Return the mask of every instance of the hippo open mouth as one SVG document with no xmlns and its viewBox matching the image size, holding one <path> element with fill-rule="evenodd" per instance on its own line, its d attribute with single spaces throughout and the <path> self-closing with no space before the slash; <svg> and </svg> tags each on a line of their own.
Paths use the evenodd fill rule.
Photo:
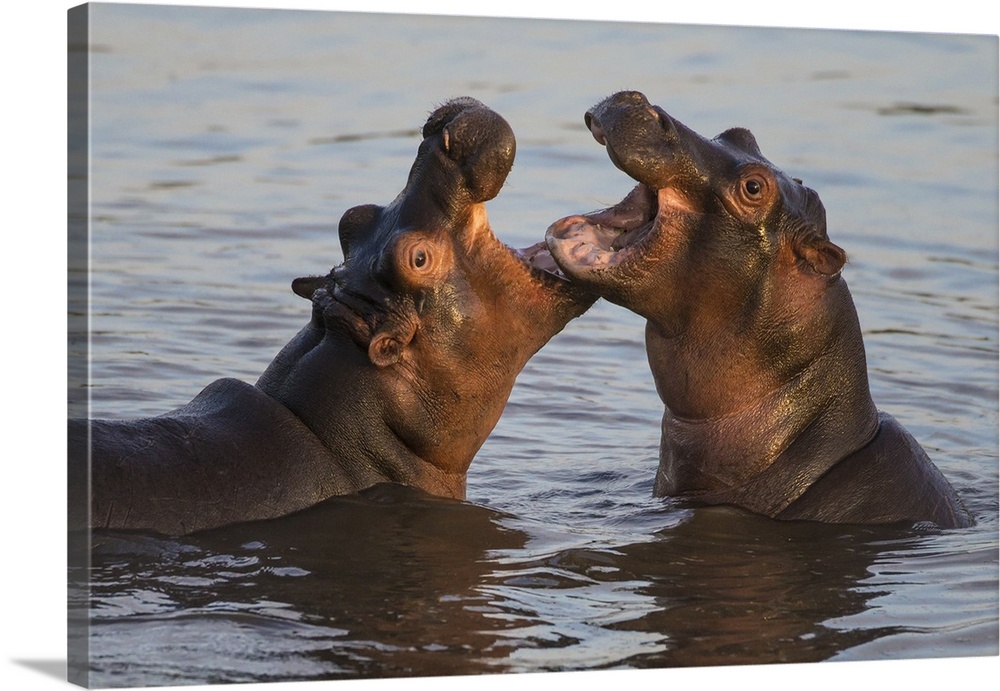
<svg viewBox="0 0 1000 691">
<path fill-rule="evenodd" d="M 569 273 L 618 268 L 625 262 L 647 259 L 652 237 L 668 235 L 671 227 L 679 226 L 681 218 L 699 212 L 678 183 L 682 172 L 651 163 L 657 156 L 651 154 L 653 147 L 645 143 L 636 146 L 636 132 L 645 133 L 633 125 L 622 127 L 605 101 L 586 114 L 585 122 L 595 140 L 606 148 L 609 157 L 616 166 L 639 183 L 619 204 L 598 211 L 566 217 L 552 224 L 547 233 L 547 240 L 556 262 Z M 662 125 L 666 117 L 643 100 L 640 104 L 628 104 L 629 111 L 638 110 L 645 129 L 659 136 L 665 131 Z M 613 131 L 607 132 L 601 118 L 609 120 Z"/>
<path fill-rule="evenodd" d="M 661 209 L 669 209 L 660 199 L 667 196 L 667 190 L 655 190 L 640 183 L 618 205 L 586 214 L 569 216 L 553 223 L 547 231 L 547 236 L 551 253 L 559 257 L 560 263 L 566 269 L 571 265 L 581 269 L 613 268 L 630 258 L 644 253 L 644 241 L 650 236 L 653 229 L 663 226 L 669 213 L 661 213 Z"/>
</svg>

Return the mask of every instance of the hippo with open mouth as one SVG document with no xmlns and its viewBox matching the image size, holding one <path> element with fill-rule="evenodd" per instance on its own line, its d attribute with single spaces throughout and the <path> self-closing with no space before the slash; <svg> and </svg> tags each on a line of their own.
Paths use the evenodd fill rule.
<svg viewBox="0 0 1000 691">
<path fill-rule="evenodd" d="M 639 183 L 623 201 L 608 209 L 558 220 L 546 232 L 552 257 L 570 279 L 646 318 L 646 349 L 657 391 L 665 405 L 655 495 L 685 497 L 704 504 L 730 504 L 775 518 L 862 524 L 932 522 L 942 527 L 969 526 L 972 521 L 953 489 L 913 437 L 893 417 L 876 409 L 870 394 L 863 343 L 855 306 L 841 273 L 846 253 L 828 239 L 824 208 L 817 194 L 764 159 L 752 134 L 744 128 L 729 129 L 710 141 L 688 128 L 635 91 L 609 96 L 585 114 L 586 125 L 616 166 Z"/>
<path fill-rule="evenodd" d="M 402 483 L 436 495 L 464 499 L 467 468 L 501 415 L 517 376 L 530 357 L 574 318 L 586 311 L 596 298 L 558 275 L 543 241 L 523 251 L 504 246 L 491 231 L 484 203 L 498 194 L 513 164 L 516 138 L 505 119 L 472 98 L 458 98 L 435 109 L 423 127 L 423 139 L 403 190 L 388 206 L 364 205 L 347 210 L 338 227 L 345 261 L 327 275 L 295 279 L 292 290 L 312 302 L 312 319 L 278 354 L 254 386 L 231 378 L 213 382 L 185 406 L 159 417 L 129 420 L 71 420 L 70 424 L 71 528 L 141 529 L 176 534 L 292 513 L 335 495 L 353 493 L 382 482 Z"/>
</svg>

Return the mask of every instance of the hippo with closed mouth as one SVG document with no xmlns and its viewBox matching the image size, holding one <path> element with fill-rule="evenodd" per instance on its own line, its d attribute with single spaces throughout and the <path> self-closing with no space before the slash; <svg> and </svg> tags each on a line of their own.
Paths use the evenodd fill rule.
<svg viewBox="0 0 1000 691">
<path fill-rule="evenodd" d="M 932 522 L 942 527 L 969 526 L 972 521 L 955 492 L 918 443 L 893 417 L 876 409 L 870 394 L 863 343 L 855 306 L 841 273 L 846 253 L 828 239 L 824 207 L 816 193 L 766 160 L 748 129 L 732 128 L 710 140 L 697 134 L 635 91 L 610 95 L 586 114 L 585 123 L 617 167 L 639 183 L 621 202 L 611 208 L 558 220 L 546 232 L 552 257 L 570 279 L 646 318 L 646 353 L 663 406 L 659 465 L 654 484 L 655 495 L 687 497 L 699 503 L 734 505 L 775 518 L 863 524 Z"/>
<path fill-rule="evenodd" d="M 211 383 L 188 404 L 162 416 L 129 420 L 79 420 L 70 422 L 71 527 L 148 530 L 176 534 L 292 513 L 335 495 L 353 493 L 384 482 L 405 484 L 438 496 L 464 498 L 467 468 L 501 415 L 516 378 L 528 359 L 571 320 L 586 311 L 597 298 L 556 274 L 543 241 L 522 251 L 506 247 L 491 232 L 484 203 L 498 194 L 513 164 L 516 140 L 506 120 L 473 98 L 458 98 L 435 109 L 422 129 L 423 139 L 403 190 L 388 206 L 362 205 L 345 211 L 338 228 L 345 261 L 327 275 L 295 279 L 292 290 L 313 302 L 311 320 L 278 354 L 254 386 L 228 377 Z"/>
</svg>

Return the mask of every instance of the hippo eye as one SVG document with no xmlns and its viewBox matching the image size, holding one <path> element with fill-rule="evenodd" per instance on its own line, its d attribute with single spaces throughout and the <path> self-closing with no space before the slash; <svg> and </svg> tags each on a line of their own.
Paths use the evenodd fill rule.
<svg viewBox="0 0 1000 691">
<path fill-rule="evenodd" d="M 415 246 L 411 246 L 408 251 L 408 260 L 411 267 L 416 270 L 423 272 L 430 270 L 432 263 L 432 256 L 430 251 L 421 243 Z"/>
<path fill-rule="evenodd" d="M 741 195 L 744 201 L 751 204 L 756 204 L 761 202 L 765 199 L 767 187 L 767 182 L 763 176 L 759 174 L 752 174 L 743 179 L 740 188 Z"/>
<path fill-rule="evenodd" d="M 435 285 L 445 278 L 450 264 L 450 253 L 447 245 L 422 233 L 400 238 L 395 250 L 392 269 L 393 279 L 399 281 L 401 286 L 406 289 L 423 289 Z"/>
</svg>

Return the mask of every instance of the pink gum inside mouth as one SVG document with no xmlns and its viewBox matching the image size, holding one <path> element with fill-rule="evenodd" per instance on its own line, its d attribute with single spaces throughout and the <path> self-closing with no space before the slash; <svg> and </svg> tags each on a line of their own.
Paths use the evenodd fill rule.
<svg viewBox="0 0 1000 691">
<path fill-rule="evenodd" d="M 568 217 L 555 222 L 549 229 L 550 236 L 556 241 L 560 254 L 575 264 L 593 267 L 604 267 L 616 263 L 617 252 L 611 249 L 612 243 L 621 234 L 616 230 L 607 228 L 593 222 L 592 218 L 578 215 Z"/>
</svg>

